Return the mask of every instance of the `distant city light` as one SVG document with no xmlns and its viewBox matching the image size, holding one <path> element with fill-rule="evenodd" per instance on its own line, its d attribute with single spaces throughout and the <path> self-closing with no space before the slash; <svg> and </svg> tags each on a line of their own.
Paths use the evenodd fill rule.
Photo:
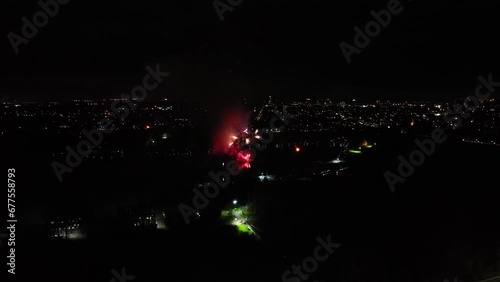
<svg viewBox="0 0 500 282">
<path fill-rule="evenodd" d="M 300 152 L 301 151 L 300 147 L 295 147 L 295 151 L 298 152 Z"/>
<path fill-rule="evenodd" d="M 366 148 L 372 148 L 373 145 L 369 144 L 367 140 L 364 140 L 361 144 L 362 147 Z M 361 148 L 361 147 L 359 148 L 360 150 Z"/>
<path fill-rule="evenodd" d="M 259 176 L 258 177 L 261 182 L 263 182 L 265 180 L 270 181 L 274 181 L 275 179 L 275 175 L 267 175 L 269 174 L 263 175 L 263 174 Z"/>
<path fill-rule="evenodd" d="M 233 200 L 233 204 L 236 205 L 237 204 L 237 200 Z"/>
<path fill-rule="evenodd" d="M 333 160 L 332 159 L 331 163 L 336 164 L 344 162 L 345 161 L 338 159 L 340 158 L 337 158 Z"/>
</svg>

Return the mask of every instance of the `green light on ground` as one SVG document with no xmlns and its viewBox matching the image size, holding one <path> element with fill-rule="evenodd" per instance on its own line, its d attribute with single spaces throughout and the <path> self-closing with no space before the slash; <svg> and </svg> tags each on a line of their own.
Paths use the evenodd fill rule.
<svg viewBox="0 0 500 282">
<path fill-rule="evenodd" d="M 363 153 L 359 150 L 349 150 L 350 153 L 359 154 Z"/>
<path fill-rule="evenodd" d="M 247 225 L 243 224 L 242 225 L 238 225 L 237 227 L 239 232 L 243 233 L 252 234 L 253 232 L 249 229 Z"/>
<path fill-rule="evenodd" d="M 252 216 L 249 211 L 247 206 L 243 206 L 239 207 L 235 207 L 228 210 L 221 210 L 221 218 L 229 224 L 235 226 L 240 234 L 241 233 L 251 235 L 256 235 L 252 228 L 250 227 L 249 222 L 251 220 Z"/>
</svg>

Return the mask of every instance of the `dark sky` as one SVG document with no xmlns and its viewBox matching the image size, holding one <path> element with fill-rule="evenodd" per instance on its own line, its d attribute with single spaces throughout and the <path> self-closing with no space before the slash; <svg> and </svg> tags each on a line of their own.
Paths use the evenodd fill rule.
<svg viewBox="0 0 500 282">
<path fill-rule="evenodd" d="M 493 1 L 400 1 L 404 11 L 393 16 L 390 24 L 381 31 L 359 55 L 353 55 L 351 65 L 347 63 L 339 47 L 341 41 L 353 44 L 354 26 L 362 28 L 371 20 L 370 10 L 386 9 L 388 1 L 323 1 L 245 0 L 231 12 L 224 13 L 225 20 L 221 22 L 210 0 L 117 1 L 71 0 L 48 22 L 28 44 L 21 44 L 19 54 L 15 54 L 7 37 L 8 32 L 21 33 L 21 16 L 31 18 L 40 8 L 35 1 L 5 0 L 0 16 L 2 22 L 0 99 L 64 99 L 110 97 L 125 92 L 141 81 L 145 66 L 160 63 L 162 70 L 170 72 L 171 76 L 151 97 L 204 100 L 234 97 L 261 97 L 272 95 L 283 97 L 379 97 L 416 99 L 427 96 L 464 96 L 472 91 L 478 75 L 497 74 L 500 80 L 499 64 L 498 11 Z"/>
</svg>

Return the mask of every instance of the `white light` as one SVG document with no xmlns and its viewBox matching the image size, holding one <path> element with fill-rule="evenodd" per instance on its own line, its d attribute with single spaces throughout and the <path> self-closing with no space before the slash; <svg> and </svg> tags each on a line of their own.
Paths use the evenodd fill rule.
<svg viewBox="0 0 500 282">
<path fill-rule="evenodd" d="M 237 204 L 237 200 L 233 200 L 233 204 L 236 205 Z"/>
</svg>

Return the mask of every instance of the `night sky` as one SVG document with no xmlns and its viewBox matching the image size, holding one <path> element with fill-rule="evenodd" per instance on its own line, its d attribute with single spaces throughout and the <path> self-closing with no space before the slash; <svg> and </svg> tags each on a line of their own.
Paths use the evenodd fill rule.
<svg viewBox="0 0 500 282">
<path fill-rule="evenodd" d="M 72 0 L 58 11 L 28 44 L 21 44 L 16 56 L 7 37 L 8 32 L 21 33 L 21 16 L 31 18 L 40 8 L 35 1 L 4 0 L 1 15 L 2 22 L 0 100 L 35 100 L 114 97 L 130 89 L 141 81 L 145 66 L 160 63 L 162 71 L 169 71 L 172 75 L 150 98 L 167 98 L 205 101 L 216 98 L 259 98 L 272 95 L 282 98 L 299 98 L 303 97 L 416 99 L 431 97 L 462 97 L 473 91 L 478 75 L 495 74 L 499 64 L 498 11 L 492 1 L 400 1 L 404 11 L 393 16 L 391 22 L 348 64 L 338 45 L 343 41 L 353 45 L 354 26 L 364 29 L 365 24 L 372 19 L 370 10 L 386 9 L 388 1 L 279 1 L 245 0 L 231 12 L 224 13 L 225 20 L 221 22 L 210 0 L 164 1 L 90 1 Z"/>
</svg>

